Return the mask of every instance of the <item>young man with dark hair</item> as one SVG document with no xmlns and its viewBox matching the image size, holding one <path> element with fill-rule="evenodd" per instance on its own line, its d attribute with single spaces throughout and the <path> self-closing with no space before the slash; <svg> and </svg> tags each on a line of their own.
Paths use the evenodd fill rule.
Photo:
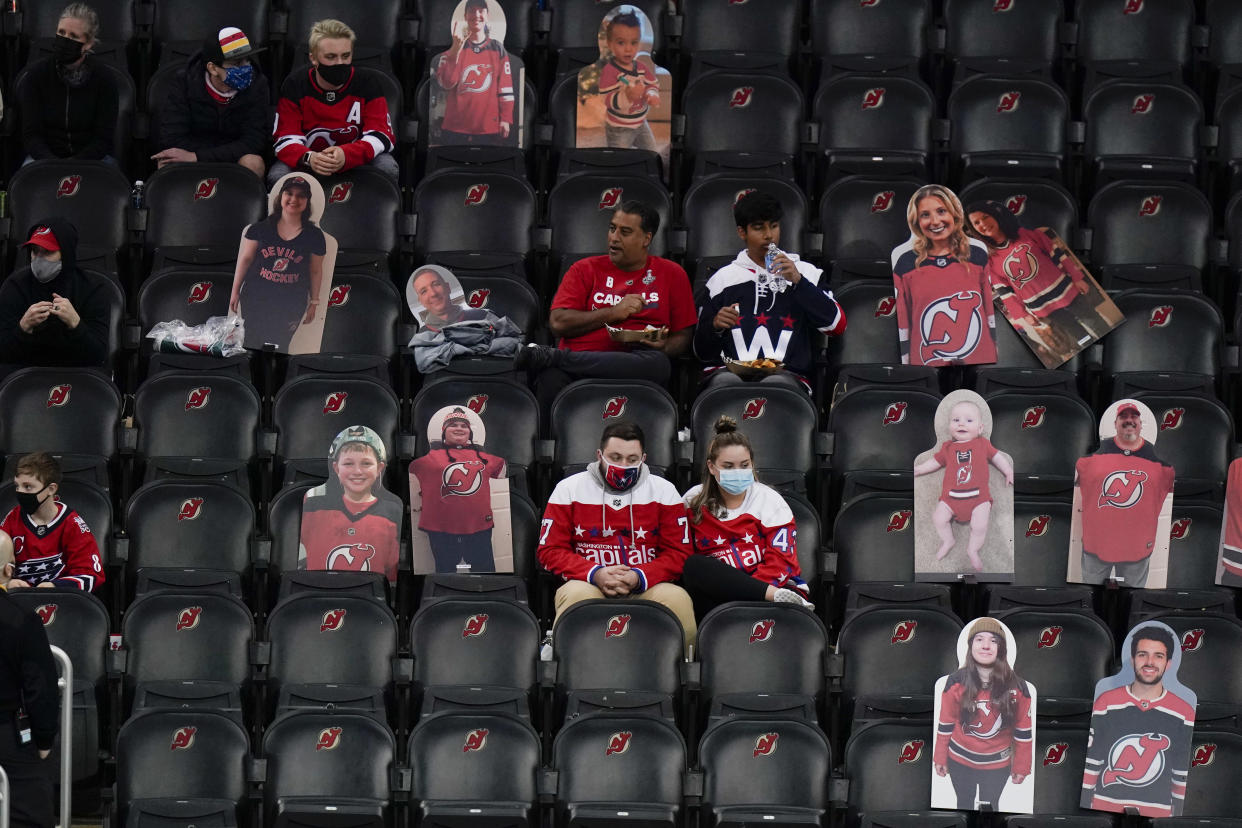
<svg viewBox="0 0 1242 828">
<path fill-rule="evenodd" d="M 708 299 L 700 310 L 694 337 L 694 352 L 705 364 L 705 386 L 743 382 L 740 377 L 723 368 L 723 357 L 738 361 L 769 359 L 782 362 L 787 371 L 768 375 L 761 381 L 785 384 L 809 390 L 814 371 L 815 331 L 829 335 L 840 335 L 846 328 L 846 318 L 830 291 L 818 286 L 822 271 L 792 254 L 777 252 L 769 269 L 766 258 L 770 244 L 780 245 L 783 210 L 778 198 L 757 190 L 742 196 L 733 207 L 738 236 L 746 246 L 734 261 L 711 276 L 706 285 Z"/>
<path fill-rule="evenodd" d="M 639 425 L 623 420 L 604 428 L 595 464 L 558 482 L 548 502 L 542 521 L 537 556 L 541 566 L 566 580 L 554 596 L 557 617 L 571 605 L 589 599 L 630 597 L 655 601 L 669 607 L 682 622 L 687 646 L 694 644 L 696 628 L 692 601 L 684 589 L 674 584 L 690 551 L 688 515 L 674 484 L 653 475 L 645 464 L 644 435 Z"/>
</svg>

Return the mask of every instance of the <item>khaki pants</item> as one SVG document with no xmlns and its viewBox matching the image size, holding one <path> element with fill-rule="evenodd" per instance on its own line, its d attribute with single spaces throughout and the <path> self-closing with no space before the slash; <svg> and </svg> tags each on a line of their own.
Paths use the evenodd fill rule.
<svg viewBox="0 0 1242 828">
<path fill-rule="evenodd" d="M 692 601 L 688 593 L 680 586 L 665 581 L 631 597 L 642 600 L 650 600 L 668 607 L 677 617 L 682 625 L 687 652 L 696 643 L 697 626 L 694 614 Z M 579 580 L 569 580 L 557 590 L 554 601 L 556 618 L 572 605 L 585 600 L 602 599 L 606 597 L 598 588 L 587 582 Z"/>
</svg>

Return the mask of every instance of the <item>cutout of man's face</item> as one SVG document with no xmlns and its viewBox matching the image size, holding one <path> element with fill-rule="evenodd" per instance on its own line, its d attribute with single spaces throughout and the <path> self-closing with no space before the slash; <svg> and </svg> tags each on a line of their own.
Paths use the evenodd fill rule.
<svg viewBox="0 0 1242 828">
<path fill-rule="evenodd" d="M 439 274 L 433 271 L 424 271 L 415 278 L 414 285 L 416 296 L 421 304 L 432 314 L 439 317 L 446 317 L 450 304 L 450 289 L 448 285 Z"/>
</svg>

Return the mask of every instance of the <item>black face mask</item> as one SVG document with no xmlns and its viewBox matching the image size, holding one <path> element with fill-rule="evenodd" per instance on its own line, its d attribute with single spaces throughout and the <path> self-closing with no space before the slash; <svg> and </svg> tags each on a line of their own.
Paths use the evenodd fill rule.
<svg viewBox="0 0 1242 828">
<path fill-rule="evenodd" d="M 66 65 L 75 62 L 82 56 L 83 44 L 70 38 L 57 34 L 52 49 L 53 59 L 57 65 Z"/>
<path fill-rule="evenodd" d="M 319 64 L 316 68 L 319 75 L 325 82 L 333 86 L 340 86 L 344 84 L 349 80 L 352 69 L 352 64 L 337 64 L 331 65 Z"/>
<path fill-rule="evenodd" d="M 47 489 L 46 485 L 37 492 L 15 492 L 16 497 L 20 511 L 23 515 L 28 517 L 34 514 L 40 507 L 43 501 L 37 496 Z"/>
</svg>

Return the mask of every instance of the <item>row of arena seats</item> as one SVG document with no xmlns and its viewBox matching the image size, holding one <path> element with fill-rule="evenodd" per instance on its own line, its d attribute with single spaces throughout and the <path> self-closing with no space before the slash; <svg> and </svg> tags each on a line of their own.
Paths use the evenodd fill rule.
<svg viewBox="0 0 1242 828">
<path fill-rule="evenodd" d="M 18 599 L 40 613 L 53 643 L 67 648 L 75 664 L 75 726 L 82 736 L 75 751 L 75 777 L 86 791 L 106 777 L 109 756 L 117 756 L 117 803 L 123 812 L 145 798 L 205 797 L 226 775 L 191 786 L 181 774 L 197 764 L 188 742 L 210 745 L 223 729 L 232 745 L 263 745 L 264 754 L 290 730 L 300 734 L 302 762 L 338 746 L 357 763 L 361 729 L 419 742 L 451 720 L 456 755 L 481 750 L 483 738 L 503 740 L 520 729 L 536 764 L 591 727 L 650 734 L 653 728 L 683 747 L 678 767 L 711 765 L 713 732 L 742 727 L 755 758 L 763 754 L 753 729 L 783 727 L 779 750 L 798 755 L 796 745 L 809 738 L 824 755 L 815 775 L 837 769 L 873 794 L 850 803 L 862 809 L 926 809 L 930 768 L 880 771 L 880 755 L 867 760 L 860 746 L 888 727 L 925 740 L 930 754 L 932 685 L 956 666 L 955 646 L 963 621 L 941 604 L 881 602 L 851 610 L 832 642 L 819 618 L 799 608 L 762 603 L 725 605 L 701 620 L 694 660 L 684 661 L 682 631 L 670 610 L 650 602 L 592 601 L 572 606 L 555 625 L 550 660 L 539 660 L 540 624 L 522 603 L 476 597 L 428 598 L 403 630 L 374 588 L 374 580 L 326 572 L 325 577 L 284 595 L 259 630 L 247 608 L 232 596 L 212 591 L 157 590 L 140 597 L 126 614 L 115 650 L 108 652 L 108 615 L 96 600 L 77 592 L 18 593 Z M 1017 673 L 1038 688 L 1038 758 L 1048 734 L 1067 729 L 1081 757 L 1096 681 L 1112 674 L 1120 663 L 1113 632 L 1087 609 L 1019 606 L 996 614 L 1015 633 Z M 1236 770 L 1242 692 L 1242 622 L 1232 613 L 1178 610 L 1137 614 L 1130 622 L 1156 619 L 1173 627 L 1183 648 L 1179 679 L 1198 694 L 1196 745 L 1220 736 L 1218 762 Z M 788 787 L 785 800 L 745 800 L 764 786 L 762 773 L 735 787 L 736 804 L 827 806 L 825 781 Z M 1186 815 L 1229 816 L 1234 786 L 1213 795 L 1194 771 Z M 1037 786 L 1037 813 L 1078 814 L 1073 786 Z M 596 802 L 669 803 L 624 792 L 620 775 L 604 773 Z M 414 776 L 451 780 L 460 767 L 415 758 Z M 389 798 L 366 785 L 324 788 L 318 811 L 342 794 Z M 153 758 L 126 755 L 140 747 L 187 767 L 146 776 Z M 427 794 L 414 781 L 413 799 L 528 799 L 490 794 Z M 311 793 L 326 777 L 308 766 L 302 772 L 315 782 L 286 794 Z M 890 745 L 889 763 L 918 761 Z M 384 780 L 392 754 L 373 753 Z M 878 790 L 895 773 L 914 783 Z M 283 785 L 269 757 L 265 784 Z M 661 774 L 640 781 L 677 783 Z M 647 738 L 635 738 L 631 747 L 647 750 Z M 469 774 L 475 787 L 491 776 Z M 633 724 L 608 724 L 618 716 Z"/>
</svg>

